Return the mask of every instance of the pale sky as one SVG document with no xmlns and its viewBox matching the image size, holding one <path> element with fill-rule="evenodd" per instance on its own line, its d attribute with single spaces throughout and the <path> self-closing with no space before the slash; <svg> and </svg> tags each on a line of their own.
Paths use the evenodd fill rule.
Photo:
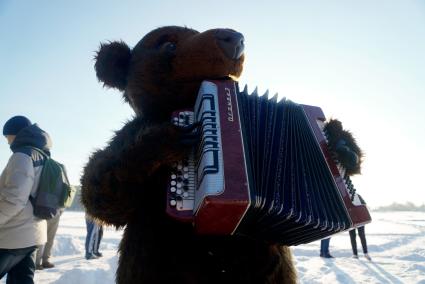
<svg viewBox="0 0 425 284">
<path fill-rule="evenodd" d="M 425 152 L 423 145 L 425 133 L 425 2 L 420 0 L 335 1 L 176 1 L 84 1 L 46 0 L 28 1 L 0 0 L 0 126 L 13 115 L 25 115 L 49 132 L 53 140 L 53 157 L 66 165 L 73 184 L 78 184 L 83 166 L 94 149 L 104 147 L 113 134 L 134 114 L 129 106 L 124 104 L 118 91 L 102 88 L 95 75 L 93 57 L 101 41 L 122 40 L 133 47 L 149 30 L 166 25 L 183 25 L 202 31 L 218 27 L 235 29 L 245 34 L 246 50 L 246 62 L 241 84 L 248 84 L 250 91 L 257 85 L 261 93 L 268 89 L 296 102 L 320 106 L 327 117 L 339 118 L 354 135 L 366 155 L 362 175 L 354 178 L 354 185 L 371 207 L 397 202 L 411 201 L 418 205 L 425 202 L 425 188 L 420 179 L 424 171 Z M 4 168 L 11 153 L 5 139 L 0 145 L 0 169 Z"/>
</svg>

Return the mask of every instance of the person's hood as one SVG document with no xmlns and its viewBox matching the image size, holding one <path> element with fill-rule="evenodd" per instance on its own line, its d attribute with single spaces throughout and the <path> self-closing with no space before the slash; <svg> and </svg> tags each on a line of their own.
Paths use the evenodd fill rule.
<svg viewBox="0 0 425 284">
<path fill-rule="evenodd" d="M 45 153 L 50 154 L 50 150 L 52 145 L 52 142 L 49 134 L 40 128 L 39 128 L 37 124 L 32 125 L 27 127 L 19 131 L 10 147 L 13 152 L 22 147 L 28 146 L 37 148 L 43 150 Z"/>
</svg>

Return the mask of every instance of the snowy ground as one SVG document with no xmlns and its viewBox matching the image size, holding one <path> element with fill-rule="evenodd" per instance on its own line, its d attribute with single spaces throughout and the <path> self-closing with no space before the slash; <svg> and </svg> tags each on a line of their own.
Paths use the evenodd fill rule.
<svg viewBox="0 0 425 284">
<path fill-rule="evenodd" d="M 369 283 L 420 283 L 425 284 L 425 212 L 372 212 L 373 221 L 365 227 L 369 253 L 372 258 L 371 262 L 365 259 L 362 254 L 360 239 L 357 240 L 360 259 L 353 259 L 349 235 L 347 232 L 332 237 L 330 244 L 330 250 L 335 259 L 323 259 L 318 257 L 320 245 L 320 241 L 294 248 L 296 263 L 301 283 Z"/>
<path fill-rule="evenodd" d="M 335 259 L 323 259 L 318 257 L 320 242 L 313 243 L 293 248 L 300 283 L 420 283 L 425 284 L 425 213 L 415 212 L 372 212 L 373 223 L 366 226 L 367 239 L 372 262 L 368 261 L 360 254 L 360 259 L 351 259 L 351 248 L 348 232 L 332 237 L 330 249 Z M 108 227 L 105 231 L 101 246 L 104 257 L 88 261 L 83 258 L 84 252 L 85 228 L 84 213 L 78 212 L 65 212 L 62 217 L 55 244 L 53 249 L 55 268 L 36 272 L 35 282 L 42 284 L 103 284 L 114 283 L 115 272 L 118 260 L 116 250 L 122 234 Z M 6 279 L 1 279 L 0 283 L 4 284 Z M 359 251 L 361 252 L 360 242 L 358 239 Z"/>
</svg>

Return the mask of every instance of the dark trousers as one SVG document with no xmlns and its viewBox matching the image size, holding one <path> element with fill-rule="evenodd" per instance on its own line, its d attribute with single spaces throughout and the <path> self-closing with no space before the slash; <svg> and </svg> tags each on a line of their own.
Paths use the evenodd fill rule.
<svg viewBox="0 0 425 284">
<path fill-rule="evenodd" d="M 34 284 L 33 277 L 34 279 L 36 246 L 26 248 L 18 249 L 0 249 L 0 279 L 7 274 L 6 284 Z"/>
<path fill-rule="evenodd" d="M 367 244 L 365 234 L 365 230 L 364 226 L 362 226 L 357 228 L 361 242 L 363 250 L 363 253 L 368 253 Z M 354 230 L 349 231 L 350 237 L 353 253 L 355 255 L 357 255 L 357 251 L 356 234 L 356 229 L 352 229 Z"/>
<path fill-rule="evenodd" d="M 103 226 L 101 226 L 92 221 L 93 220 L 86 219 L 86 224 L 87 232 L 85 245 L 86 255 L 92 254 L 95 253 L 99 253 L 99 248 L 100 244 L 103 234 Z"/>
<path fill-rule="evenodd" d="M 326 238 L 328 239 L 322 239 L 321 242 L 320 255 L 325 255 L 329 254 L 329 248 L 330 238 Z"/>
</svg>

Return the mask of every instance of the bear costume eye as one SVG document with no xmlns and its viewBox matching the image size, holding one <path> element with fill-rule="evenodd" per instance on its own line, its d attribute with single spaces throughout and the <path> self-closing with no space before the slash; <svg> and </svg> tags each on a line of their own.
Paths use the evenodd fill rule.
<svg viewBox="0 0 425 284">
<path fill-rule="evenodd" d="M 175 52 L 176 48 L 176 44 L 172 42 L 166 42 L 161 45 L 161 50 L 163 50 L 169 52 Z"/>
</svg>

